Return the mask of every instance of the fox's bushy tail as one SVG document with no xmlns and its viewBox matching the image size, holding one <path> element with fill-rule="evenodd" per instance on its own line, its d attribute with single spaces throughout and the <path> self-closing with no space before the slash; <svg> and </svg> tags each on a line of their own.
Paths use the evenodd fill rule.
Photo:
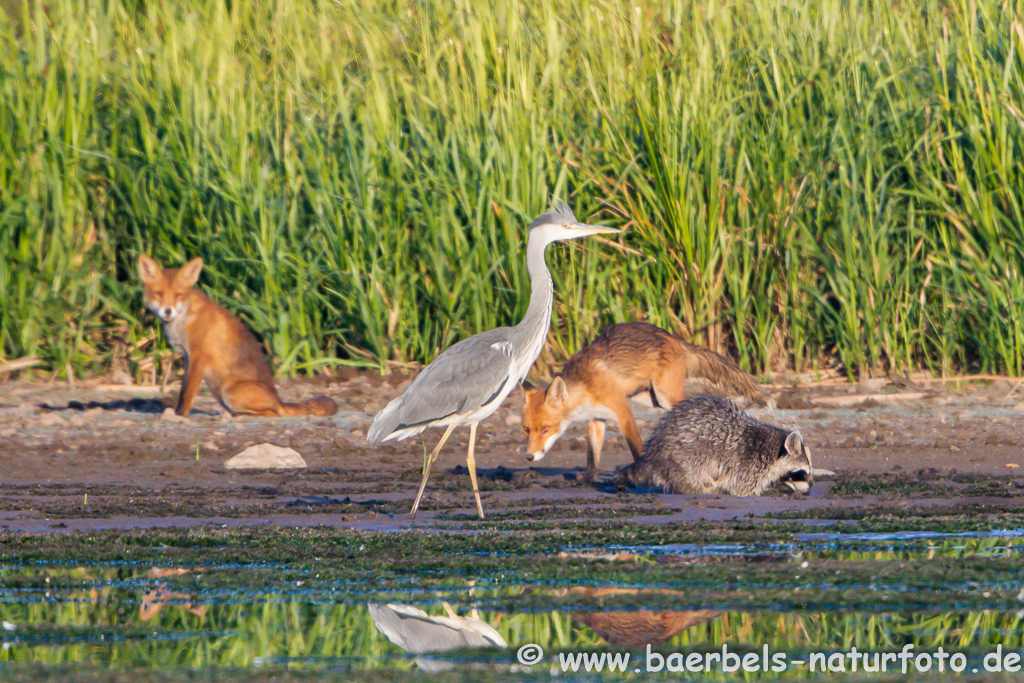
<svg viewBox="0 0 1024 683">
<path fill-rule="evenodd" d="M 768 399 L 756 382 L 749 374 L 745 372 L 731 359 L 706 348 L 680 341 L 684 348 L 687 365 L 687 376 L 693 378 L 703 378 L 723 388 L 732 389 L 761 406 L 767 405 Z"/>
<path fill-rule="evenodd" d="M 338 409 L 337 405 L 332 399 L 325 397 L 314 397 L 305 401 L 294 403 L 286 403 L 282 402 L 282 411 L 285 416 L 331 416 L 337 413 Z"/>
</svg>

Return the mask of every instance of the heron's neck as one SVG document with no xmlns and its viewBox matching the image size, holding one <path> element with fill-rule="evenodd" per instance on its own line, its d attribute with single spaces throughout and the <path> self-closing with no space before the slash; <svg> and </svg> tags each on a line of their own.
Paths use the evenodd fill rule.
<svg viewBox="0 0 1024 683">
<path fill-rule="evenodd" d="M 550 326 L 553 301 L 553 283 L 544 259 L 544 251 L 549 242 L 538 238 L 531 233 L 527 246 L 527 268 L 531 281 L 531 291 L 529 304 L 523 319 L 515 328 L 515 336 L 520 347 L 525 349 L 524 358 L 529 358 L 529 366 L 522 370 L 524 377 L 542 350 Z"/>
</svg>

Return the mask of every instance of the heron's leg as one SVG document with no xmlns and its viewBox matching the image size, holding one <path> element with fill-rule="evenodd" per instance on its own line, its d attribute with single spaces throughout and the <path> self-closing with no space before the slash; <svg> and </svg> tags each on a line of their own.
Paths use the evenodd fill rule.
<svg viewBox="0 0 1024 683">
<path fill-rule="evenodd" d="M 434 461 L 445 443 L 455 428 L 457 424 L 450 424 L 447 428 L 434 450 L 429 454 L 419 489 L 413 506 L 410 513 L 410 519 L 414 519 L 424 492 L 431 468 Z"/>
<path fill-rule="evenodd" d="M 467 455 L 467 467 L 469 471 L 478 513 L 480 519 L 484 519 L 484 515 L 477 482 L 475 462 L 475 440 L 477 427 L 478 423 L 475 422 L 470 425 L 470 434 L 469 445 Z"/>
<path fill-rule="evenodd" d="M 468 590 L 468 594 L 470 598 L 474 600 L 470 615 L 473 619 L 479 619 L 479 615 L 476 604 L 475 599 L 475 580 L 467 580 Z"/>
</svg>

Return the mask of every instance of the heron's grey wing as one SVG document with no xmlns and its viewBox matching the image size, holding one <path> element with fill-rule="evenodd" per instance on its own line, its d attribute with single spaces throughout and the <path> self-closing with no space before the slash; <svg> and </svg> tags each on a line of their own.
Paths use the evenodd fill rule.
<svg viewBox="0 0 1024 683">
<path fill-rule="evenodd" d="M 442 652 L 462 647 L 506 646 L 504 639 L 491 627 L 478 619 L 429 615 L 416 607 L 394 604 L 384 605 L 369 603 L 368 607 L 372 618 L 379 631 L 395 644 L 414 655 L 429 652 Z"/>
<path fill-rule="evenodd" d="M 377 415 L 367 437 L 374 443 L 397 431 L 417 428 L 456 415 L 468 413 L 490 402 L 507 383 L 512 365 L 512 344 L 508 341 L 507 328 L 501 328 L 482 333 L 459 342 L 446 350 L 422 371 L 401 396 L 390 403 Z"/>
<path fill-rule="evenodd" d="M 426 613 L 414 607 L 408 606 L 404 608 L 404 616 L 391 605 L 384 605 L 373 603 L 368 603 L 368 611 L 378 631 L 385 635 L 390 641 L 407 652 L 418 654 L 425 651 L 424 647 L 424 639 L 415 633 L 410 632 L 406 625 L 406 620 L 417 613 L 426 618 Z"/>
<path fill-rule="evenodd" d="M 506 383 L 511 367 L 511 345 L 502 337 L 484 333 L 457 343 L 438 356 L 417 378 L 404 394 L 405 400 L 402 407 L 403 425 L 408 426 L 474 410 L 490 402 Z"/>
<path fill-rule="evenodd" d="M 494 646 L 502 648 L 508 647 L 507 641 L 489 624 L 477 618 L 471 617 L 459 617 L 464 625 L 474 633 L 467 639 L 469 645 L 475 647 L 483 647 Z"/>
</svg>

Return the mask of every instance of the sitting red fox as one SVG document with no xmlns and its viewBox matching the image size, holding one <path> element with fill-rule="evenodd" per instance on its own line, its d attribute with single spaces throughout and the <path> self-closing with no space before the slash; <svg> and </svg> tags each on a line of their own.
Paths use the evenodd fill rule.
<svg viewBox="0 0 1024 683">
<path fill-rule="evenodd" d="M 217 400 L 233 415 L 249 415 L 262 417 L 312 415 L 328 416 L 337 413 L 337 405 L 327 397 L 316 397 L 300 403 L 283 403 L 275 390 L 272 372 L 257 340 L 241 321 L 195 287 L 203 265 L 202 258 L 194 258 L 179 269 L 162 269 L 155 260 L 142 253 L 139 258 L 139 271 L 144 284 L 145 305 L 162 320 L 171 345 L 184 355 L 185 371 L 176 411 L 179 416 L 187 416 L 203 380 Z"/>
<path fill-rule="evenodd" d="M 642 321 L 614 324 L 606 329 L 590 344 L 572 356 L 546 390 L 537 389 L 524 383 L 525 401 L 523 412 L 524 433 L 528 439 L 527 459 L 540 461 L 571 422 L 589 420 L 586 481 L 594 480 L 600 459 L 607 419 L 615 420 L 625 438 L 635 461 L 643 454 L 643 442 L 628 403 L 628 398 L 648 391 L 653 405 L 669 410 L 684 398 L 683 384 L 686 378 L 704 378 L 715 384 L 729 386 L 761 405 L 766 405 L 766 399 L 755 381 L 733 361 L 708 349 L 684 342 L 657 326 Z"/>
</svg>

